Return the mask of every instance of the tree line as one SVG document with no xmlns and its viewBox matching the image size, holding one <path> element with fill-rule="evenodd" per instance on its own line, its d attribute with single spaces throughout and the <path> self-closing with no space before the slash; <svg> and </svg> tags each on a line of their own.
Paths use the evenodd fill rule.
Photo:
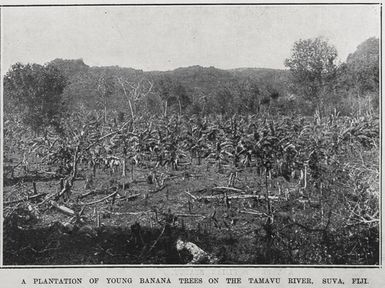
<svg viewBox="0 0 385 288">
<path fill-rule="evenodd" d="M 149 72 L 116 66 L 106 67 L 90 67 L 81 60 L 70 60 L 56 59 L 44 65 L 15 63 L 4 77 L 4 115 L 17 113 L 25 123 L 37 132 L 45 127 L 52 126 L 60 130 L 61 119 L 78 109 L 96 110 L 103 111 L 105 119 L 114 110 L 120 119 L 146 114 L 167 116 L 173 114 L 201 115 L 220 114 L 225 115 L 266 113 L 275 115 L 298 113 L 304 115 L 311 115 L 315 113 L 326 114 L 333 112 L 345 115 L 355 115 L 365 113 L 374 113 L 378 111 L 379 95 L 379 40 L 371 37 L 359 45 L 354 53 L 350 54 L 345 62 L 337 63 L 338 52 L 335 47 L 322 37 L 295 41 L 289 58 L 285 60 L 286 70 L 248 68 L 244 69 L 222 70 L 211 67 L 207 68 L 195 66 L 162 72 L 155 71 Z"/>
</svg>

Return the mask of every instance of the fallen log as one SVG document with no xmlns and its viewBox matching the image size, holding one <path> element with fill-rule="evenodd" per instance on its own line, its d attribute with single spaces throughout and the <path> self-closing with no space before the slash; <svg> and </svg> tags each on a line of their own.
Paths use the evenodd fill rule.
<svg viewBox="0 0 385 288">
<path fill-rule="evenodd" d="M 50 204 L 57 209 L 63 213 L 68 215 L 73 216 L 75 215 L 75 212 L 71 209 L 63 205 L 59 205 L 58 203 L 54 201 L 50 201 Z"/>
<path fill-rule="evenodd" d="M 227 197 L 227 199 L 252 199 L 265 200 L 267 196 L 263 195 L 231 195 L 227 196 L 223 195 L 201 196 L 195 196 L 187 192 L 185 193 L 187 193 L 195 199 L 193 200 L 205 200 L 218 199 L 222 199 Z M 280 197 L 276 196 L 268 196 L 268 199 L 271 200 L 277 200 L 281 199 Z"/>
<path fill-rule="evenodd" d="M 266 198 L 266 196 L 264 195 L 234 195 L 230 196 L 227 196 L 228 199 L 254 199 L 265 200 Z M 268 196 L 268 199 L 271 200 L 277 200 L 281 199 L 280 197 L 276 196 Z"/>
<path fill-rule="evenodd" d="M 246 192 L 242 190 L 237 188 L 231 187 L 215 187 L 213 188 L 212 189 L 212 190 L 219 191 L 230 191 L 242 193 Z"/>
<path fill-rule="evenodd" d="M 41 194 L 31 195 L 33 196 L 28 196 L 25 198 L 16 200 L 8 201 L 7 201 L 2 204 L 7 205 L 14 204 L 27 201 L 40 198 L 41 197 L 45 196 L 48 194 L 46 193 L 39 193 Z"/>
</svg>

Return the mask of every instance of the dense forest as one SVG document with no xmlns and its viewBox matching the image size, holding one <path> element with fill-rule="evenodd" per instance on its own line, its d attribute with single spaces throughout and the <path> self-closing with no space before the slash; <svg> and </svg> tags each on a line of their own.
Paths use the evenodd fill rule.
<svg viewBox="0 0 385 288">
<path fill-rule="evenodd" d="M 379 97 L 379 43 L 377 38 L 370 38 L 358 46 L 355 52 L 351 53 L 344 63 L 336 63 L 337 53 L 334 47 L 323 40 L 317 38 L 297 42 L 293 48 L 293 58 L 286 61 L 287 70 L 256 68 L 245 68 L 226 70 L 209 67 L 194 66 L 167 71 L 153 71 L 149 72 L 116 66 L 110 67 L 89 67 L 81 59 L 73 60 L 56 59 L 42 66 L 35 64 L 15 64 L 5 76 L 5 113 L 9 112 L 13 113 L 15 108 L 14 101 L 28 101 L 14 96 L 25 85 L 33 85 L 25 82 L 15 84 L 17 78 L 27 74 L 31 81 L 45 73 L 52 77 L 46 81 L 57 81 L 60 88 L 55 95 L 55 104 L 60 105 L 60 112 L 71 111 L 81 108 L 92 110 L 103 109 L 120 112 L 121 116 L 148 113 L 162 115 L 175 113 L 208 115 L 213 114 L 231 115 L 235 113 L 244 114 L 263 112 L 287 115 L 294 113 L 305 115 L 313 115 L 316 110 L 325 114 L 335 111 L 343 115 L 353 115 L 378 111 Z M 318 49 L 318 55 L 312 55 L 312 49 Z M 37 100 L 48 96 L 36 94 Z M 44 106 L 54 109 L 52 103 Z M 303 53 L 299 59 L 299 53 Z"/>
</svg>

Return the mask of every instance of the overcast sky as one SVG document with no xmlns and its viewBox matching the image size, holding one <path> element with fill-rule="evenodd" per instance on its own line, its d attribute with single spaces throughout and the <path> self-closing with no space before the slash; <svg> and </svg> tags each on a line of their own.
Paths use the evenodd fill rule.
<svg viewBox="0 0 385 288">
<path fill-rule="evenodd" d="M 116 65 L 146 70 L 168 70 L 191 65 L 213 66 L 224 69 L 242 67 L 284 68 L 284 59 L 290 56 L 290 51 L 294 42 L 302 38 L 325 37 L 337 48 L 340 60 L 344 61 L 349 53 L 353 52 L 360 43 L 370 37 L 379 37 L 379 6 L 329 6 L 222 6 L 102 7 L 48 7 L 6 8 L 2 9 L 2 53 L 3 68 L 7 70 L 15 62 L 43 64 L 56 58 L 71 59 L 83 58 L 84 62 L 91 66 L 105 66 Z"/>
</svg>

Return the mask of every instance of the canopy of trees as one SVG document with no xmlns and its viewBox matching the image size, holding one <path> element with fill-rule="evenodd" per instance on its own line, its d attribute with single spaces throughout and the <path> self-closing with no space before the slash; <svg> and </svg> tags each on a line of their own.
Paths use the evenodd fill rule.
<svg viewBox="0 0 385 288">
<path fill-rule="evenodd" d="M 335 47 L 322 38 L 300 40 L 294 43 L 291 56 L 285 63 L 289 70 L 254 68 L 246 68 L 223 70 L 212 67 L 193 66 L 164 72 L 156 71 L 149 72 L 116 66 L 106 67 L 89 67 L 81 59 L 75 60 L 56 59 L 43 66 L 34 64 L 25 65 L 18 63 L 13 66 L 4 78 L 5 92 L 5 111 L 10 112 L 16 109 L 22 113 L 24 121 L 36 130 L 45 125 L 58 125 L 61 116 L 66 109 L 75 110 L 83 107 L 89 110 L 101 110 L 107 118 L 108 111 L 118 111 L 120 116 L 128 115 L 132 116 L 145 113 L 164 115 L 176 113 L 193 114 L 251 114 L 263 112 L 274 113 L 294 113 L 311 114 L 321 107 L 326 112 L 334 109 L 347 114 L 370 110 L 378 107 L 379 83 L 379 39 L 371 38 L 359 45 L 354 53 L 350 54 L 345 63 L 336 64 L 337 51 Z"/>
<path fill-rule="evenodd" d="M 285 60 L 285 65 L 290 69 L 292 81 L 291 89 L 302 101 L 300 104 L 306 109 L 303 105 L 307 103 L 308 106 L 326 111 L 337 110 L 342 113 L 346 114 L 370 112 L 378 108 L 379 86 L 379 40 L 375 38 L 370 38 L 359 45 L 356 51 L 348 56 L 346 62 L 339 65 L 336 64 L 337 51 L 334 46 L 330 45 L 327 41 L 320 38 L 301 40 L 294 43 L 291 58 Z"/>
<path fill-rule="evenodd" d="M 285 60 L 285 64 L 290 70 L 292 74 L 295 92 L 304 97 L 316 101 L 321 97 L 321 93 L 333 80 L 336 75 L 337 67 L 335 63 L 337 55 L 337 51 L 334 46 L 329 45 L 328 42 L 319 38 L 314 39 L 300 40 L 294 43 L 291 58 Z"/>
<path fill-rule="evenodd" d="M 27 65 L 17 63 L 13 65 L 4 78 L 4 107 L 5 113 L 10 113 L 19 112 L 22 118 L 23 122 L 30 126 L 36 133 L 42 129 L 49 126 L 59 127 L 61 117 L 65 112 L 65 105 L 62 99 L 62 93 L 66 85 L 66 80 L 59 70 L 54 67 L 49 65 L 43 66 L 37 64 Z"/>
<path fill-rule="evenodd" d="M 379 88 L 379 39 L 375 38 L 369 38 L 369 39 L 360 44 L 355 52 L 349 55 L 346 62 L 346 66 L 349 79 L 349 85 L 353 86 L 357 91 L 360 95 L 364 94 L 368 92 L 378 92 Z"/>
</svg>

